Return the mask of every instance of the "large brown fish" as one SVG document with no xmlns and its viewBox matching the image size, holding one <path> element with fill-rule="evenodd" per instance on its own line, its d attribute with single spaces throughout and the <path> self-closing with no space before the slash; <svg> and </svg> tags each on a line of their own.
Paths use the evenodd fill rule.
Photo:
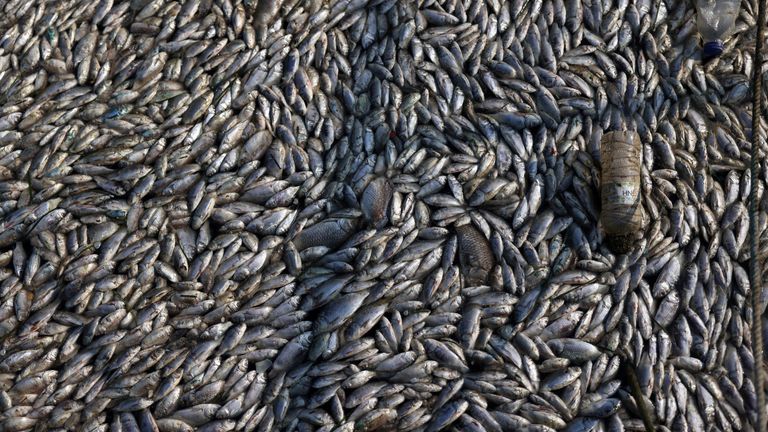
<svg viewBox="0 0 768 432">
<path fill-rule="evenodd" d="M 488 241 L 482 233 L 476 228 L 470 224 L 466 224 L 456 228 L 458 239 L 459 255 L 462 271 L 467 285 L 481 285 L 487 283 L 489 274 L 494 265 L 494 257 Z"/>
<path fill-rule="evenodd" d="M 358 224 L 358 219 L 342 218 L 336 219 L 328 219 L 313 225 L 300 232 L 293 241 L 296 249 L 300 251 L 307 248 L 317 246 L 325 246 L 334 249 L 341 245 L 348 238 L 354 233 Z"/>
<path fill-rule="evenodd" d="M 392 185 L 390 181 L 383 177 L 374 179 L 370 182 L 362 194 L 360 202 L 362 210 L 367 220 L 377 228 L 381 228 L 387 224 L 388 218 L 387 214 L 390 201 L 392 197 L 393 191 Z"/>
</svg>

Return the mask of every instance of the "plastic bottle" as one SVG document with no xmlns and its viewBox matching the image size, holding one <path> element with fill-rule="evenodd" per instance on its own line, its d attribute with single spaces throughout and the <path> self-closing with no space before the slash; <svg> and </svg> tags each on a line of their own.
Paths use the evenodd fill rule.
<svg viewBox="0 0 768 432">
<path fill-rule="evenodd" d="M 641 237 L 646 221 L 642 205 L 641 188 L 641 177 L 642 153 L 639 135 L 634 131 L 614 131 L 604 133 L 601 143 L 601 222 L 607 243 L 614 252 L 625 253 L 631 249 L 637 238 Z"/>
<path fill-rule="evenodd" d="M 696 0 L 698 30 L 703 40 L 702 60 L 707 61 L 722 54 L 724 48 L 723 43 L 724 39 L 728 37 L 735 27 L 735 21 L 740 9 L 740 0 Z"/>
</svg>

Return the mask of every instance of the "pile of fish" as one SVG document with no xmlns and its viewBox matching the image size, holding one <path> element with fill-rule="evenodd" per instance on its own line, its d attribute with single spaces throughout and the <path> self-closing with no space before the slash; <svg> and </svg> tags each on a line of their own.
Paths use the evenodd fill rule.
<svg viewBox="0 0 768 432">
<path fill-rule="evenodd" d="M 750 78 L 754 72 L 755 0 L 745 0 L 723 57 L 703 65 L 692 2 L 669 0 L 120 0 L 0 1 L 0 430 L 5 431 L 568 431 L 643 431 L 647 422 L 658 431 L 750 431 L 757 420 L 748 277 L 748 197 L 751 181 L 758 181 L 760 241 L 768 245 L 765 165 L 752 180 L 748 168 L 752 124 Z M 641 240 L 625 255 L 610 252 L 600 225 L 600 142 L 604 132 L 636 129 L 642 141 L 642 204 L 649 220 Z"/>
</svg>

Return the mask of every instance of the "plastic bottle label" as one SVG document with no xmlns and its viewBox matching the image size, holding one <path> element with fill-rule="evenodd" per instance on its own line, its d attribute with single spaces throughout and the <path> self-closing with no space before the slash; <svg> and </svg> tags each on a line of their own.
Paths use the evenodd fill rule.
<svg viewBox="0 0 768 432">
<path fill-rule="evenodd" d="M 637 197 L 636 193 L 636 189 L 635 185 L 627 183 L 614 183 L 613 188 L 613 192 L 609 198 L 609 200 L 617 204 L 628 205 L 634 204 Z"/>
</svg>

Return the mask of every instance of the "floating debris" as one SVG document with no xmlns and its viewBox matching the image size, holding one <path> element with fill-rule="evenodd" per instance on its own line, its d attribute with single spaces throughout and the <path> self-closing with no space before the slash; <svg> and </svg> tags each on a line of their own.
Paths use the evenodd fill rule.
<svg viewBox="0 0 768 432">
<path fill-rule="evenodd" d="M 646 222 L 641 199 L 641 159 L 642 155 L 639 135 L 635 132 L 621 132 L 613 131 L 603 135 L 601 147 L 601 162 L 602 166 L 601 181 L 601 216 L 600 221 L 605 232 L 609 246 L 618 253 L 626 253 L 630 251 L 635 241 L 642 237 Z"/>
</svg>

